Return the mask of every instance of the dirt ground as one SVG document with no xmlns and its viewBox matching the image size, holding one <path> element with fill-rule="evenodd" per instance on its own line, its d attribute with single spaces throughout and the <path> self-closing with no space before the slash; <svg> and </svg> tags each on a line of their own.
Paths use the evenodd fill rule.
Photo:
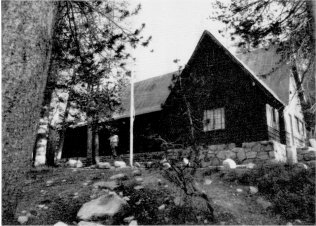
<svg viewBox="0 0 316 226">
<path fill-rule="evenodd" d="M 28 212 L 31 214 L 27 223 L 33 225 L 54 224 L 60 221 L 70 224 L 77 224 L 76 215 L 82 204 L 94 198 L 93 194 L 93 183 L 97 181 L 106 180 L 112 175 L 119 173 L 124 173 L 131 177 L 131 168 L 121 169 L 105 170 L 95 169 L 80 169 L 58 168 L 47 171 L 40 171 L 29 173 L 27 180 L 23 188 L 24 194 L 19 201 L 17 212 L 17 217 Z M 269 212 L 263 210 L 256 202 L 257 195 L 251 196 L 248 190 L 248 187 L 222 181 L 216 174 L 206 177 L 202 177 L 198 179 L 202 187 L 213 200 L 216 220 L 215 222 L 210 222 L 203 216 L 197 216 L 196 222 L 184 222 L 192 224 L 225 224 L 234 225 L 238 224 L 245 225 L 274 225 L 287 223 L 284 219 Z M 175 186 L 163 178 L 157 170 L 149 170 L 142 169 L 143 185 L 145 188 L 164 191 L 162 197 L 156 197 L 155 205 L 168 199 L 173 203 L 171 198 L 181 194 Z M 153 219 L 152 224 L 173 224 L 178 223 L 165 217 L 165 221 L 157 220 L 157 222 Z M 205 179 L 208 179 L 209 184 L 205 184 Z M 242 189 L 239 193 L 236 189 Z M 152 221 L 142 221 L 149 223 Z M 199 203 L 194 204 L 199 206 Z M 169 210 L 167 207 L 165 211 Z"/>
</svg>

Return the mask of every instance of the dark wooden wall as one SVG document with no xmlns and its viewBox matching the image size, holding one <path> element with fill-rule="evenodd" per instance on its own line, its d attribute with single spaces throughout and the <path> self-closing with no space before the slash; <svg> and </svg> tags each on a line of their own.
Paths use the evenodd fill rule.
<svg viewBox="0 0 316 226">
<path fill-rule="evenodd" d="M 276 108 L 280 108 L 280 104 L 271 97 L 266 95 L 267 91 L 262 89 L 259 84 L 243 71 L 240 66 L 235 63 L 225 54 L 223 49 L 210 40 L 204 39 L 182 74 L 182 94 L 179 84 L 176 84 L 164 107 L 164 120 L 165 124 L 162 129 L 167 139 L 178 140 L 185 143 L 188 139 L 190 129 L 188 125 L 188 119 L 182 99 L 184 94 L 188 100 L 193 118 L 196 135 L 198 142 L 203 144 L 236 143 L 265 140 L 269 140 L 269 136 L 266 117 L 266 109 L 265 104 L 267 103 Z M 217 130 L 206 132 L 203 131 L 203 111 L 223 107 L 225 110 L 225 129 Z"/>
</svg>

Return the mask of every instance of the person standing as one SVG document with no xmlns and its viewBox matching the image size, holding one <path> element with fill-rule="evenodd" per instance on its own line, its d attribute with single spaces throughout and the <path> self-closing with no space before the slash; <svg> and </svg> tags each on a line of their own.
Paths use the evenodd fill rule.
<svg viewBox="0 0 316 226">
<path fill-rule="evenodd" d="M 112 155 L 113 157 L 117 157 L 117 151 L 119 140 L 118 134 L 117 136 L 114 132 L 110 137 L 109 139 L 110 143 L 111 151 L 112 151 Z"/>
</svg>

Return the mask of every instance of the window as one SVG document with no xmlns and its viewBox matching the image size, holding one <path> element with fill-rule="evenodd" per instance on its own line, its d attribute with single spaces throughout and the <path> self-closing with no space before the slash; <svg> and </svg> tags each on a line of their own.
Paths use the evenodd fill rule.
<svg viewBox="0 0 316 226">
<path fill-rule="evenodd" d="M 206 110 L 204 111 L 203 122 L 203 129 L 205 132 L 208 131 L 223 129 L 225 128 L 225 119 L 224 108 L 219 108 L 211 110 Z"/>
<path fill-rule="evenodd" d="M 278 110 L 274 108 L 268 104 L 266 104 L 266 111 L 267 125 L 276 129 L 279 129 L 279 115 Z"/>
</svg>

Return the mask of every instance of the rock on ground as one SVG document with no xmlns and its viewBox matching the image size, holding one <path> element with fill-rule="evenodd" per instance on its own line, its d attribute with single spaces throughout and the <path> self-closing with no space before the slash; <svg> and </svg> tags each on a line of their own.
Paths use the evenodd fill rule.
<svg viewBox="0 0 316 226">
<path fill-rule="evenodd" d="M 19 216 L 17 221 L 21 224 L 25 224 L 28 220 L 28 217 L 26 216 Z"/>
<path fill-rule="evenodd" d="M 75 168 L 79 168 L 83 166 L 82 162 L 79 160 L 70 159 L 66 164 L 67 165 L 70 167 Z"/>
<path fill-rule="evenodd" d="M 111 190 L 112 190 L 118 187 L 118 185 L 116 181 L 100 181 L 93 184 L 93 186 L 97 188 L 107 188 Z"/>
<path fill-rule="evenodd" d="M 305 164 L 300 162 L 295 165 L 300 168 L 304 168 L 306 171 L 308 168 L 309 167 Z"/>
<path fill-rule="evenodd" d="M 135 185 L 134 189 L 137 190 L 143 189 L 144 187 L 140 185 L 136 186 Z"/>
<path fill-rule="evenodd" d="M 98 162 L 97 164 L 97 168 L 102 169 L 111 169 L 111 164 L 108 162 Z"/>
<path fill-rule="evenodd" d="M 175 196 L 174 202 L 176 206 L 180 206 L 181 202 L 181 197 L 177 196 L 176 198 Z"/>
<path fill-rule="evenodd" d="M 168 162 L 164 162 L 163 164 L 163 168 L 166 169 L 172 168 L 171 167 L 171 166 Z"/>
<path fill-rule="evenodd" d="M 76 168 L 82 168 L 83 166 L 83 164 L 79 159 L 76 164 Z"/>
<path fill-rule="evenodd" d="M 103 226 L 105 225 L 101 224 L 95 222 L 81 221 L 80 221 L 77 226 Z"/>
<path fill-rule="evenodd" d="M 140 183 L 144 181 L 145 180 L 141 177 L 135 177 L 136 182 Z"/>
<path fill-rule="evenodd" d="M 56 226 L 69 226 L 67 224 L 61 221 L 60 221 L 55 224 L 53 225 Z"/>
<path fill-rule="evenodd" d="M 118 168 L 123 168 L 127 167 L 125 162 L 123 161 L 114 161 L 114 166 Z"/>
<path fill-rule="evenodd" d="M 204 184 L 206 185 L 210 185 L 212 182 L 213 181 L 209 179 L 205 179 Z"/>
<path fill-rule="evenodd" d="M 129 226 L 137 226 L 138 224 L 136 220 L 134 220 L 130 222 Z"/>
<path fill-rule="evenodd" d="M 263 209 L 267 210 L 267 209 L 272 207 L 273 206 L 271 202 L 265 200 L 261 197 L 259 197 L 256 201 Z"/>
<path fill-rule="evenodd" d="M 120 197 L 114 192 L 111 193 L 107 195 L 104 195 L 96 199 L 90 201 L 86 203 L 82 206 L 77 214 L 77 218 L 81 220 L 89 220 L 96 217 L 113 216 L 120 211 L 123 206 L 127 204 L 125 200 Z"/>
<path fill-rule="evenodd" d="M 129 216 L 131 217 L 127 217 L 123 219 L 123 221 L 129 223 L 133 220 L 134 220 L 135 217 L 133 216 Z"/>
<path fill-rule="evenodd" d="M 251 194 L 255 194 L 258 193 L 258 188 L 253 186 L 251 186 L 250 185 L 249 190 Z"/>
<path fill-rule="evenodd" d="M 138 169 L 134 170 L 132 172 L 133 177 L 134 176 L 141 176 L 141 171 Z"/>
<path fill-rule="evenodd" d="M 125 174 L 121 173 L 120 174 L 116 174 L 110 177 L 110 180 L 115 180 L 119 179 L 124 180 L 122 179 L 127 179 L 127 176 Z"/>
<path fill-rule="evenodd" d="M 165 204 L 162 205 L 157 208 L 160 210 L 164 210 L 165 208 Z"/>
<path fill-rule="evenodd" d="M 223 161 L 223 164 L 224 168 L 229 169 L 235 169 L 237 165 L 236 164 L 234 160 L 230 159 L 227 159 Z"/>
</svg>

